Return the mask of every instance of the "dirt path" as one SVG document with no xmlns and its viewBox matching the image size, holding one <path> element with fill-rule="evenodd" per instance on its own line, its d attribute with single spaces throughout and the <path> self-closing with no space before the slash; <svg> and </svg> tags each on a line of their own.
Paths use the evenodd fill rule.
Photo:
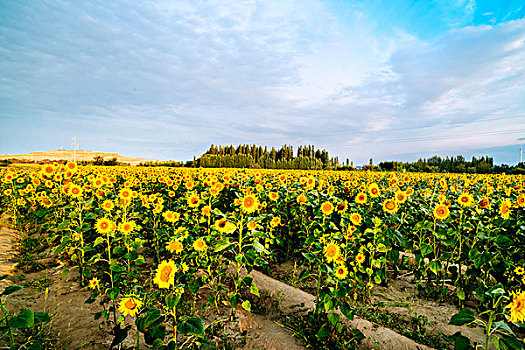
<svg viewBox="0 0 525 350">
<path fill-rule="evenodd" d="M 12 312 L 17 312 L 22 309 L 28 308 L 34 311 L 46 311 L 52 316 L 52 327 L 56 333 L 59 347 L 65 349 L 86 349 L 97 350 L 108 349 L 113 337 L 105 330 L 101 330 L 99 326 L 100 322 L 94 320 L 94 314 L 100 310 L 99 303 L 85 304 L 91 293 L 87 288 L 81 288 L 76 279 L 76 271 L 71 271 L 65 279 L 61 277 L 64 267 L 62 265 L 38 272 L 25 275 L 15 269 L 13 242 L 19 233 L 9 227 L 8 217 L 3 215 L 0 222 L 0 275 L 9 275 L 6 279 L 0 281 L 0 292 L 9 285 L 14 284 L 23 285 L 30 281 L 49 279 L 49 285 L 46 296 L 45 289 L 40 291 L 29 288 L 25 288 L 8 296 L 7 301 L 7 307 Z M 233 339 L 242 333 L 246 335 L 246 343 L 244 349 L 260 350 L 264 349 L 275 350 L 281 349 L 288 350 L 298 350 L 303 349 L 291 334 L 271 320 L 270 316 L 262 315 L 256 315 L 244 311 L 237 315 L 239 321 L 230 327 Z M 123 348 L 134 346 L 135 335 L 131 333 L 123 344 Z M 144 344 L 141 336 L 141 349 L 151 348 Z"/>
<path fill-rule="evenodd" d="M 13 240 L 16 236 L 16 232 L 8 227 L 7 223 L 8 217 L 7 215 L 2 215 L 0 218 L 0 276 L 6 275 L 11 276 L 14 274 L 14 270 L 16 263 L 13 262 L 12 259 L 15 253 L 12 244 Z M 2 290 L 9 285 L 13 283 L 8 279 L 4 279 L 0 281 L 0 290 Z"/>
</svg>

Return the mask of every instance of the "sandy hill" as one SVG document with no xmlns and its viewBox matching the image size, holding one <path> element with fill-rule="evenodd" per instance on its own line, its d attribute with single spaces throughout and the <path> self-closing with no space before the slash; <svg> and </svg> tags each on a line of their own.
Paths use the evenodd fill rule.
<svg viewBox="0 0 525 350">
<path fill-rule="evenodd" d="M 74 161 L 74 150 L 53 150 L 55 151 L 33 152 L 28 154 L 12 155 L 4 154 L 0 155 L 0 159 L 15 159 L 35 161 L 52 160 L 63 160 Z M 87 160 L 85 161 L 93 160 L 97 156 L 101 156 L 106 160 L 115 158 L 120 162 L 128 163 L 131 165 L 137 165 L 142 162 L 152 161 L 151 159 L 135 158 L 121 156 L 117 153 L 87 151 L 77 150 L 76 153 L 76 160 L 79 161 Z"/>
</svg>

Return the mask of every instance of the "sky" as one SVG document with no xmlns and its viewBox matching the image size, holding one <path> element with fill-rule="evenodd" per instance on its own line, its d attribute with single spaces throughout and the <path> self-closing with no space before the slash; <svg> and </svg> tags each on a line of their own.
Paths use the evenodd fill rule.
<svg viewBox="0 0 525 350">
<path fill-rule="evenodd" d="M 110 1 L 0 0 L 0 153 L 13 154 L 59 149 L 71 149 L 74 135 L 81 150 L 116 152 L 122 155 L 162 160 L 189 160 L 204 153 L 211 145 L 252 144 L 272 146 L 312 144 L 356 165 L 389 160 L 410 161 L 435 155 L 493 156 L 496 163 L 516 164 L 519 160 L 521 143 L 525 144 L 525 0 L 360 0 L 266 0 Z"/>
</svg>

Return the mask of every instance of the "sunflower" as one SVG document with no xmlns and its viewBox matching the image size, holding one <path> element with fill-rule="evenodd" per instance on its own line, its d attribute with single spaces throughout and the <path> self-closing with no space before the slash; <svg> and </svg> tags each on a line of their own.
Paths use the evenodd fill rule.
<svg viewBox="0 0 525 350">
<path fill-rule="evenodd" d="M 118 225 L 118 231 L 124 234 L 125 235 L 127 235 L 132 232 L 135 228 L 136 224 L 132 221 L 124 221 Z"/>
<path fill-rule="evenodd" d="M 209 216 L 211 213 L 211 207 L 209 206 L 204 206 L 201 211 L 201 214 L 204 216 Z"/>
<path fill-rule="evenodd" d="M 355 259 L 355 260 L 358 264 L 362 264 L 365 260 L 366 257 L 365 256 L 363 253 L 358 253 Z"/>
<path fill-rule="evenodd" d="M 366 202 L 367 200 L 367 195 L 365 193 L 361 192 L 360 192 L 356 195 L 355 200 L 355 201 L 357 204 L 361 204 Z"/>
<path fill-rule="evenodd" d="M 335 262 L 340 255 L 340 247 L 336 244 L 332 242 L 329 243 L 329 244 L 324 247 L 325 255 L 326 258 L 328 262 Z"/>
<path fill-rule="evenodd" d="M 301 205 L 305 204 L 306 202 L 307 204 L 307 198 L 304 194 L 300 194 L 297 198 L 296 201 Z"/>
<path fill-rule="evenodd" d="M 350 215 L 350 219 L 353 224 L 357 226 L 362 222 L 362 218 L 360 214 L 358 213 L 353 213 L 351 214 Z"/>
<path fill-rule="evenodd" d="M 501 215 L 504 219 L 508 219 L 510 215 L 511 202 L 509 199 L 505 199 L 501 204 L 499 210 L 499 211 Z"/>
<path fill-rule="evenodd" d="M 123 298 L 122 298 L 118 306 L 118 310 L 124 317 L 128 315 L 135 317 L 139 310 L 142 306 L 143 302 L 134 296 L 127 296 Z"/>
<path fill-rule="evenodd" d="M 100 280 L 98 278 L 94 277 L 89 282 L 89 288 L 94 289 L 99 289 L 100 287 Z"/>
<path fill-rule="evenodd" d="M 114 204 L 111 200 L 106 200 L 102 203 L 102 207 L 105 211 L 110 212 L 113 210 L 115 205 Z"/>
<path fill-rule="evenodd" d="M 342 201 L 337 204 L 336 209 L 337 213 L 341 214 L 345 213 L 348 207 L 348 205 L 347 201 Z"/>
<path fill-rule="evenodd" d="M 280 225 L 281 221 L 279 217 L 275 217 L 271 219 L 270 226 L 273 228 L 279 225 Z"/>
<path fill-rule="evenodd" d="M 130 200 L 132 196 L 132 192 L 131 189 L 127 188 L 123 188 L 119 193 L 119 198 L 123 200 Z"/>
<path fill-rule="evenodd" d="M 269 195 L 269 199 L 273 201 L 277 201 L 279 197 L 278 193 L 276 192 L 270 192 Z"/>
<path fill-rule="evenodd" d="M 407 199 L 407 195 L 405 191 L 402 191 L 400 190 L 396 192 L 395 196 L 395 200 L 399 203 L 405 203 Z"/>
<path fill-rule="evenodd" d="M 183 247 L 182 242 L 181 242 L 178 240 L 173 240 L 169 242 L 168 242 L 166 246 L 166 249 L 171 253 L 175 252 L 177 254 L 181 253 L 183 249 Z"/>
<path fill-rule="evenodd" d="M 246 226 L 247 226 L 248 230 L 253 230 L 255 229 L 257 225 L 256 222 L 252 221 L 249 221 Z"/>
<path fill-rule="evenodd" d="M 96 231 L 100 234 L 104 234 L 110 232 L 114 229 L 115 224 L 109 219 L 104 217 L 105 218 L 100 218 L 96 221 L 95 225 Z"/>
<path fill-rule="evenodd" d="M 516 200 L 516 203 L 518 207 L 525 207 L 525 192 L 522 192 L 518 197 Z"/>
<path fill-rule="evenodd" d="M 511 316 L 509 320 L 511 322 L 518 322 L 522 323 L 525 322 L 525 292 L 522 292 L 518 294 L 514 294 L 513 301 L 504 308 L 510 308 L 510 312 Z"/>
<path fill-rule="evenodd" d="M 162 216 L 163 216 L 165 220 L 171 223 L 174 223 L 179 220 L 180 216 L 180 214 L 168 210 L 168 211 L 163 212 Z"/>
<path fill-rule="evenodd" d="M 227 219 L 223 218 L 218 220 L 214 223 L 214 228 L 218 231 L 224 233 L 229 233 L 233 232 L 236 228 L 236 225 L 232 223 L 227 221 Z"/>
<path fill-rule="evenodd" d="M 329 216 L 327 215 L 331 215 L 334 209 L 334 207 L 332 203 L 328 202 L 325 202 L 321 204 L 321 209 L 324 215 Z"/>
<path fill-rule="evenodd" d="M 378 185 L 374 182 L 375 183 L 370 184 L 368 191 L 370 195 L 370 196 L 374 198 L 379 196 L 381 192 Z"/>
<path fill-rule="evenodd" d="M 187 203 L 188 207 L 193 208 L 194 208 L 198 207 L 199 203 L 199 198 L 197 195 L 193 194 L 192 194 L 187 197 Z"/>
<path fill-rule="evenodd" d="M 461 193 L 458 198 L 457 201 L 459 204 L 465 207 L 469 207 L 473 205 L 474 203 L 474 199 L 472 195 L 468 193 Z"/>
<path fill-rule="evenodd" d="M 253 195 L 249 194 L 244 196 L 241 200 L 241 207 L 244 212 L 249 214 L 252 213 L 257 210 L 258 206 L 258 202 L 257 198 Z"/>
<path fill-rule="evenodd" d="M 346 278 L 348 274 L 348 270 L 345 265 L 341 265 L 339 266 L 338 266 L 335 272 L 335 276 L 341 280 Z"/>
<path fill-rule="evenodd" d="M 383 203 L 383 207 L 382 205 L 384 211 L 389 213 L 392 214 L 396 212 L 399 208 L 396 201 L 393 199 L 388 199 Z"/>
<path fill-rule="evenodd" d="M 200 252 L 204 252 L 208 247 L 204 239 L 202 238 L 200 238 L 193 242 L 193 247 L 196 251 Z"/>
<path fill-rule="evenodd" d="M 83 190 L 81 189 L 83 188 L 78 185 L 72 183 L 69 188 L 69 195 L 74 198 L 79 198 L 81 195 L 82 197 Z"/>
<path fill-rule="evenodd" d="M 170 287 L 174 285 L 174 277 L 177 270 L 174 261 L 170 260 L 169 262 L 165 261 L 161 262 L 156 271 L 156 274 L 154 278 L 154 283 L 156 283 L 159 288 L 165 289 Z"/>
<path fill-rule="evenodd" d="M 523 267 L 519 266 L 515 268 L 514 273 L 516 273 L 518 275 L 523 275 L 525 273 L 525 269 Z"/>
<path fill-rule="evenodd" d="M 491 204 L 489 199 L 486 197 L 485 197 L 481 199 L 478 205 L 479 209 L 489 209 L 491 208 Z"/>
<path fill-rule="evenodd" d="M 449 217 L 450 213 L 449 208 L 444 204 L 438 204 L 434 209 L 433 213 L 435 218 L 439 220 L 443 220 Z"/>
</svg>

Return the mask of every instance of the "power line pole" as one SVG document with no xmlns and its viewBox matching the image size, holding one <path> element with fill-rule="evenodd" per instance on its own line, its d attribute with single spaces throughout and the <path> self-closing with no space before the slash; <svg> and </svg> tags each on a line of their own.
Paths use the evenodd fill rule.
<svg viewBox="0 0 525 350">
<path fill-rule="evenodd" d="M 523 163 L 523 157 L 522 159 L 523 149 L 521 145 L 520 148 L 520 163 Z"/>
<path fill-rule="evenodd" d="M 72 161 L 76 162 L 76 146 L 77 148 L 76 141 L 76 136 L 73 137 L 74 143 L 73 152 L 74 160 Z"/>
</svg>

